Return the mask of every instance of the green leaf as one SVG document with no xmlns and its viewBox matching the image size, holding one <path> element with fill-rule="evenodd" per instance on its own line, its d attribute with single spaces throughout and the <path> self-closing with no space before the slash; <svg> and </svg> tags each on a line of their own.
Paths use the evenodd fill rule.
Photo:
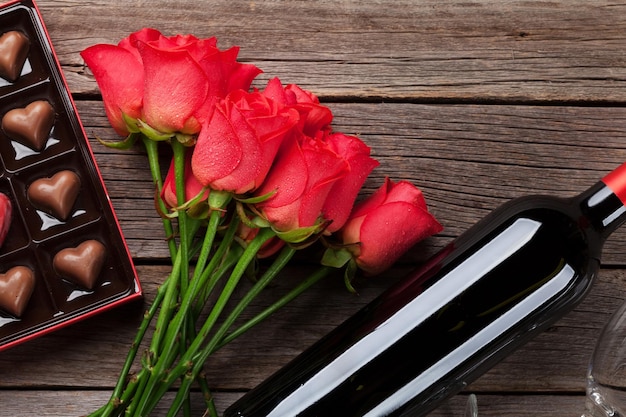
<svg viewBox="0 0 626 417">
<path fill-rule="evenodd" d="M 328 248 L 324 253 L 321 262 L 322 265 L 336 268 L 340 268 L 346 265 L 353 257 L 352 253 L 345 249 L 338 249 Z"/>
</svg>

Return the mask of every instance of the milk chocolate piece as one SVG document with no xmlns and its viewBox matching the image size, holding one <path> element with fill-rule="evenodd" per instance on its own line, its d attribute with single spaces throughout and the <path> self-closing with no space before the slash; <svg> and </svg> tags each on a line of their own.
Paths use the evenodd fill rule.
<svg viewBox="0 0 626 417">
<path fill-rule="evenodd" d="M 7 135 L 13 139 L 37 151 L 41 151 L 48 141 L 51 130 L 54 125 L 55 115 L 54 109 L 48 101 L 44 100 L 39 100 L 31 103 L 24 108 L 19 108 L 8 111 L 2 119 L 2 128 Z"/>
<path fill-rule="evenodd" d="M 1 77 L 11 82 L 15 82 L 21 74 L 25 62 L 28 56 L 30 45 L 28 37 L 21 32 L 17 31 L 10 31 L 0 35 L 0 77 Z"/>
<path fill-rule="evenodd" d="M 35 287 L 35 275 L 30 268 L 23 266 L 17 266 L 12 268 L 5 273 L 0 275 L 0 308 L 16 317 L 20 317 L 24 312 Z"/>
<path fill-rule="evenodd" d="M 70 170 L 64 170 L 58 172 L 51 177 L 47 178 L 41 178 L 32 182 L 27 191 L 28 197 L 31 203 L 38 208 L 62 221 L 66 221 L 70 215 L 80 190 L 80 179 L 77 174 Z"/>
<path fill-rule="evenodd" d="M 58 274 L 77 285 L 89 290 L 93 289 L 98 278 L 106 257 L 106 249 L 104 245 L 96 240 L 88 240 L 83 242 L 75 248 L 67 248 L 60 251 L 54 256 L 53 263 L 53 267 Z"/>
</svg>

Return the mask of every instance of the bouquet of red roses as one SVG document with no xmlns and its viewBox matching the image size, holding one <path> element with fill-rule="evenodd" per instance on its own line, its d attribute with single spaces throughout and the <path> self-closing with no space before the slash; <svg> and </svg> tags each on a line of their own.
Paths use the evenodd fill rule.
<svg viewBox="0 0 626 417">
<path fill-rule="evenodd" d="M 250 88 L 260 71 L 256 66 L 237 62 L 238 49 L 218 50 L 216 38 L 200 39 L 191 35 L 167 37 L 153 29 L 143 29 L 122 40 L 118 45 L 96 44 L 81 53 L 100 87 L 107 115 L 115 131 L 125 139 L 105 145 L 124 149 L 140 142 L 145 147 L 157 192 L 156 202 L 168 239 L 172 263 L 171 273 L 159 288 L 134 341 L 111 398 L 94 416 L 126 415 L 147 416 L 176 382 L 178 393 L 170 405 L 171 417 L 185 409 L 191 387 L 196 382 L 206 395 L 208 415 L 217 416 L 206 381 L 202 379 L 201 372 L 211 354 L 277 310 L 333 270 L 343 268 L 347 285 L 358 269 L 374 275 L 385 270 L 418 241 L 440 231 L 442 227 L 428 211 L 422 192 L 407 181 L 392 182 L 389 178 L 375 194 L 353 207 L 363 184 L 378 162 L 370 156 L 370 148 L 356 137 L 332 130 L 332 112 L 313 94 L 295 85 L 284 85 L 275 77 L 262 88 Z M 234 326 L 241 313 L 301 248 L 314 244 L 326 245 L 319 270 L 250 321 Z M 255 277 L 254 285 L 232 309 L 226 310 L 228 300 L 251 264 L 259 258 L 269 258 L 266 268 Z M 171 147 L 173 158 L 164 180 L 159 163 L 159 143 Z M 142 341 L 146 344 L 135 374 L 130 377 Z M 154 332 L 148 336 L 147 331 L 152 320 L 156 321 Z"/>
</svg>

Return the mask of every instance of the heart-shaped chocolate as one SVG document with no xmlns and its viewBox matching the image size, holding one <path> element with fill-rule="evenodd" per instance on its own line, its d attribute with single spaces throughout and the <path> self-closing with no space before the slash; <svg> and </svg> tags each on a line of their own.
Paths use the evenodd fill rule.
<svg viewBox="0 0 626 417">
<path fill-rule="evenodd" d="M 25 310 L 35 287 L 35 275 L 30 268 L 23 266 L 17 266 L 10 269 L 5 273 L 0 275 L 0 308 L 16 317 L 20 317 Z"/>
<path fill-rule="evenodd" d="M 17 31 L 10 31 L 0 35 L 0 77 L 1 77 L 11 82 L 15 82 L 21 74 L 25 62 L 28 56 L 30 45 L 28 37 L 21 32 Z"/>
<path fill-rule="evenodd" d="M 54 109 L 48 101 L 44 100 L 39 100 L 31 103 L 24 108 L 17 108 L 9 111 L 2 117 L 2 128 L 7 135 L 13 139 L 37 151 L 41 151 L 46 144 L 49 138 L 51 130 L 54 125 L 55 115 Z"/>
<path fill-rule="evenodd" d="M 56 272 L 60 275 L 73 283 L 89 290 L 93 289 L 97 281 L 106 257 L 106 249 L 104 245 L 96 240 L 86 240 L 76 247 L 68 248 L 59 251 L 54 257 L 53 262 L 53 266 Z"/>
<path fill-rule="evenodd" d="M 70 215 L 75 202 L 79 193 L 81 184 L 80 179 L 77 174 L 70 170 L 62 170 L 53 175 L 52 177 L 35 180 L 29 187 L 27 193 L 29 199 L 34 206 L 52 215 L 61 221 L 66 221 Z"/>
</svg>

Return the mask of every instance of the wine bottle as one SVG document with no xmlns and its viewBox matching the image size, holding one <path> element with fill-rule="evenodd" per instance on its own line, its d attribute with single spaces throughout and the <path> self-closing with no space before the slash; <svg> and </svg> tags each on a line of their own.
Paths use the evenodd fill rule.
<svg viewBox="0 0 626 417">
<path fill-rule="evenodd" d="M 228 408 L 224 417 L 337 417 L 424 416 L 448 397 L 458 392 L 511 352 L 571 310 L 587 293 L 599 270 L 602 247 L 607 237 L 626 220 L 626 162 L 582 194 L 572 198 L 548 196 L 527 196 L 512 200 L 492 212 L 444 248 L 421 267 L 393 286 L 346 321 Z"/>
</svg>

